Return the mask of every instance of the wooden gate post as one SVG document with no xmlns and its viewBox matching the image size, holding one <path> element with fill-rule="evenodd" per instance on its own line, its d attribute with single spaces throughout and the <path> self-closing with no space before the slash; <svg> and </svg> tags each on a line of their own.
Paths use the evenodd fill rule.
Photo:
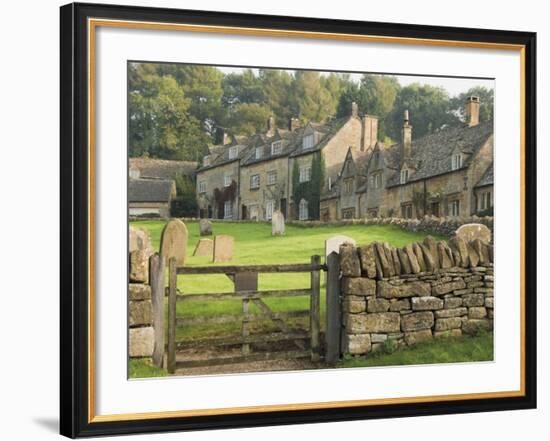
<svg viewBox="0 0 550 441">
<path fill-rule="evenodd" d="M 162 368 L 164 361 L 165 344 L 164 311 L 164 300 L 165 296 L 164 279 L 164 259 L 156 252 L 150 259 L 150 280 L 153 316 L 154 340 L 153 362 L 155 366 Z"/>
<path fill-rule="evenodd" d="M 311 284 L 310 307 L 310 322 L 311 344 L 311 360 L 314 362 L 319 361 L 320 355 L 320 350 L 319 346 L 320 340 L 320 270 L 311 270 Z M 315 255 L 311 257 L 311 264 L 315 266 L 320 266 L 320 256 Z"/>
<path fill-rule="evenodd" d="M 168 373 L 175 373 L 176 365 L 176 358 L 175 354 L 176 350 L 176 315 L 177 293 L 177 276 L 176 259 L 173 257 L 169 259 L 169 290 L 168 313 L 168 343 L 167 366 Z"/>
<path fill-rule="evenodd" d="M 341 342 L 341 313 L 340 290 L 340 261 L 339 256 L 336 252 L 332 252 L 326 257 L 327 271 L 326 294 L 326 331 L 325 335 L 326 347 L 325 361 L 329 364 L 334 364 L 339 360 L 341 350 L 340 346 Z"/>
</svg>

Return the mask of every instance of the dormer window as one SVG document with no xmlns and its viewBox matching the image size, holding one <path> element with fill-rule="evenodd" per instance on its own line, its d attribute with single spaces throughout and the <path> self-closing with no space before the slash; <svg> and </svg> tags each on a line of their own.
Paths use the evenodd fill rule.
<svg viewBox="0 0 550 441">
<path fill-rule="evenodd" d="M 314 145 L 314 134 L 310 134 L 303 137 L 303 149 L 309 149 L 313 147 Z"/>
<path fill-rule="evenodd" d="M 282 141 L 280 140 L 276 141 L 274 141 L 271 145 L 271 154 L 273 155 L 277 155 L 281 153 L 282 151 Z"/>
<path fill-rule="evenodd" d="M 403 184 L 407 183 L 407 182 L 409 178 L 409 170 L 407 169 L 402 169 L 400 173 L 400 183 Z"/>
<path fill-rule="evenodd" d="M 461 168 L 463 159 L 462 154 L 458 153 L 459 154 L 453 154 L 452 159 L 452 170 L 457 170 Z"/>
<path fill-rule="evenodd" d="M 205 155 L 203 158 L 203 166 L 209 166 L 210 164 L 210 157 L 209 155 Z"/>
<path fill-rule="evenodd" d="M 255 152 L 255 159 L 261 159 L 263 152 L 263 148 L 261 147 L 256 147 Z"/>
<path fill-rule="evenodd" d="M 229 148 L 228 156 L 229 154 L 229 159 L 235 159 L 237 156 L 238 151 L 236 146 L 233 146 Z"/>
</svg>

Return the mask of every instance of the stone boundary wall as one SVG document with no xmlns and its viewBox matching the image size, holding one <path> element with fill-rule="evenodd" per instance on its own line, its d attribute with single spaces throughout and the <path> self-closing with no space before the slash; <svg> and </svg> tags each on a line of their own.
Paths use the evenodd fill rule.
<svg viewBox="0 0 550 441">
<path fill-rule="evenodd" d="M 388 218 L 373 218 L 355 219 L 331 221 L 308 221 L 286 220 L 286 225 L 302 226 L 306 228 L 330 225 L 335 226 L 358 225 L 395 225 L 408 231 L 415 232 L 421 232 L 451 236 L 461 225 L 472 223 L 479 223 L 485 225 L 493 232 L 493 217 L 479 217 L 474 215 L 466 217 L 445 217 L 425 216 L 420 219 Z M 210 219 L 214 222 L 218 223 L 231 223 L 250 222 L 250 220 Z M 163 218 L 131 217 L 130 221 L 139 220 L 163 220 Z M 201 218 L 181 218 L 184 222 L 191 221 L 199 221 Z M 271 224 L 271 221 L 256 221 L 262 223 Z"/>
<path fill-rule="evenodd" d="M 469 243 L 460 238 L 453 237 L 448 244 L 443 241 L 437 242 L 430 235 L 421 243 L 410 244 L 402 248 L 394 248 L 385 243 L 376 242 L 357 248 L 347 243 L 340 247 L 343 338 L 343 354 L 364 355 L 388 345 L 399 347 L 446 336 L 474 335 L 479 329 L 492 330 L 494 313 L 493 280 L 493 246 L 476 239 Z"/>
<path fill-rule="evenodd" d="M 151 357 L 154 351 L 155 337 L 153 322 L 152 290 L 150 285 L 149 268 L 152 251 L 148 234 L 141 230 L 130 227 L 129 273 L 128 298 L 129 353 L 130 358 L 140 357 Z"/>
</svg>

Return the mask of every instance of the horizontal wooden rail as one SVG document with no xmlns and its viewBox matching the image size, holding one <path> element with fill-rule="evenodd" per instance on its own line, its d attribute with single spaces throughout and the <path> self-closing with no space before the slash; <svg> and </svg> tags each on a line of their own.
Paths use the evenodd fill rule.
<svg viewBox="0 0 550 441">
<path fill-rule="evenodd" d="M 293 359 L 310 357 L 311 355 L 310 351 L 279 351 L 275 352 L 265 352 L 246 355 L 214 358 L 198 360 L 177 361 L 176 365 L 178 369 L 187 368 L 210 366 L 251 362 L 252 362 L 287 359 Z"/>
<path fill-rule="evenodd" d="M 223 315 L 218 315 L 209 317 L 207 316 L 197 317 L 177 318 L 177 326 L 184 326 L 206 324 L 221 324 L 225 323 L 255 322 L 270 320 L 274 320 L 294 318 L 309 317 L 309 310 L 305 310 L 301 311 L 294 311 L 278 313 L 273 313 L 273 315 L 266 314 L 230 315 L 231 314 Z"/>
<path fill-rule="evenodd" d="M 190 267 L 177 267 L 177 275 L 204 274 L 224 274 L 247 273 L 281 273 L 306 272 L 326 270 L 326 266 L 321 264 L 282 264 L 278 265 L 258 265 L 236 266 L 212 266 Z"/>
<path fill-rule="evenodd" d="M 275 332 L 277 333 L 260 334 L 256 335 L 227 337 L 219 338 L 208 338 L 197 340 L 183 340 L 175 342 L 178 350 L 187 348 L 222 346 L 239 345 L 245 343 L 258 343 L 275 342 L 302 339 L 309 339 L 310 335 L 306 332 L 299 332 L 285 333 Z"/>
<path fill-rule="evenodd" d="M 230 293 L 210 293 L 188 294 L 181 294 L 177 295 L 177 301 L 180 302 L 197 301 L 220 300 L 256 299 L 259 298 L 291 297 L 306 296 L 311 296 L 311 289 L 295 289 L 293 290 L 247 291 L 242 291 Z"/>
</svg>

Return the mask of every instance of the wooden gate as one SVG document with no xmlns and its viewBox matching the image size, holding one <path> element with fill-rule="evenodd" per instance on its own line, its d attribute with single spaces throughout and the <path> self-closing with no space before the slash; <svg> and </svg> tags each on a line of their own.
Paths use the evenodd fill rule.
<svg viewBox="0 0 550 441">
<path fill-rule="evenodd" d="M 311 263 L 302 264 L 186 267 L 176 267 L 175 258 L 169 260 L 167 369 L 169 373 L 174 373 L 179 368 L 184 368 L 256 361 L 310 357 L 312 361 L 318 361 L 320 357 L 320 272 L 326 270 L 326 266 L 321 264 L 319 256 L 311 256 Z M 177 292 L 177 276 L 195 274 L 225 274 L 233 278 L 239 275 L 256 275 L 260 273 L 304 273 L 310 272 L 311 287 L 300 289 L 261 291 L 257 290 L 238 291 L 231 293 L 217 293 L 183 294 Z M 211 358 L 204 360 L 176 360 L 177 349 L 185 347 L 186 340 L 176 340 L 176 326 L 191 326 L 199 324 L 216 324 L 241 321 L 241 335 L 230 337 L 218 337 L 192 341 L 194 346 L 217 347 L 241 345 L 240 355 L 236 356 Z M 242 315 L 220 315 L 209 317 L 178 318 L 176 307 L 178 303 L 230 300 L 242 300 Z M 274 312 L 263 299 L 292 297 L 309 296 L 309 309 L 305 310 L 284 312 Z M 268 343 L 288 341 L 295 347 L 291 350 L 279 351 L 256 351 L 251 347 L 256 343 Z M 268 320 L 277 326 L 278 332 L 250 334 L 249 323 Z M 309 316 L 309 330 L 302 332 L 295 332 L 285 321 L 294 318 Z M 249 310 L 251 304 L 256 305 L 260 313 L 251 314 Z"/>
</svg>

